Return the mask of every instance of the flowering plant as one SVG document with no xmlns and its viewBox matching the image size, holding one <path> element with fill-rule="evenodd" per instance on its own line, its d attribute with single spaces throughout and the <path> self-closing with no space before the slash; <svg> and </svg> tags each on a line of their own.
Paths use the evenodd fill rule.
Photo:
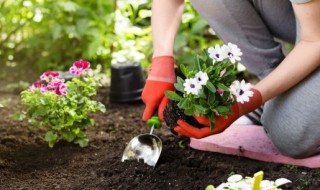
<svg viewBox="0 0 320 190">
<path fill-rule="evenodd" d="M 214 186 L 210 185 L 206 187 L 206 190 L 249 190 L 253 189 L 266 190 L 280 190 L 282 189 L 278 187 L 288 183 L 292 183 L 291 181 L 285 178 L 280 178 L 275 181 L 265 180 L 263 180 L 263 171 L 262 171 L 255 173 L 253 178 L 251 177 L 247 177 L 243 178 L 241 175 L 237 174 L 230 176 L 227 180 L 227 182 L 221 184 L 217 187 L 215 188 Z"/>
<path fill-rule="evenodd" d="M 101 103 L 91 99 L 92 96 L 96 94 L 96 88 L 100 85 L 95 79 L 90 69 L 90 63 L 82 60 L 76 61 L 70 69 L 70 73 L 76 76 L 70 81 L 65 82 L 65 80 L 59 78 L 60 74 L 56 72 L 49 71 L 42 74 L 40 78 L 42 80 L 32 84 L 29 88 L 21 93 L 22 103 L 29 107 L 27 113 L 34 127 L 42 126 L 47 129 L 47 132 L 45 138 L 51 148 L 53 147 L 56 142 L 63 138 L 69 142 L 73 142 L 83 147 L 88 145 L 89 140 L 83 130 L 94 124 L 94 120 L 88 117 L 88 113 L 99 111 L 105 112 L 105 106 Z"/>
<path fill-rule="evenodd" d="M 182 78 L 178 75 L 177 81 L 174 85 L 177 92 L 172 91 L 168 91 L 164 94 L 170 99 L 178 102 L 178 107 L 184 110 L 185 115 L 190 116 L 192 115 L 209 117 L 211 122 L 210 127 L 213 130 L 215 126 L 215 117 L 220 116 L 226 118 L 228 114 L 233 113 L 230 107 L 237 102 L 243 103 L 249 101 L 249 99 L 254 93 L 250 91 L 251 85 L 246 83 L 243 79 L 241 82 L 236 80 L 236 65 L 241 59 L 242 52 L 237 46 L 229 42 L 227 45 L 216 45 L 204 50 L 205 57 L 200 59 L 200 55 L 196 55 L 193 67 L 188 67 L 181 64 L 180 69 L 183 75 Z"/>
</svg>

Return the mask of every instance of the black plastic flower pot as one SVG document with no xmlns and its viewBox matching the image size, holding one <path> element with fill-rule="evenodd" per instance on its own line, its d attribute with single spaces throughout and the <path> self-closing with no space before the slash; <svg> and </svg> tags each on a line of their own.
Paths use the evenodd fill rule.
<svg viewBox="0 0 320 190">
<path fill-rule="evenodd" d="M 128 62 L 119 63 L 111 65 L 111 77 L 110 98 L 110 102 L 119 103 L 131 103 L 141 101 L 141 95 L 145 82 L 145 81 L 142 69 L 140 63 L 136 62 L 132 62 L 128 61 Z"/>
</svg>

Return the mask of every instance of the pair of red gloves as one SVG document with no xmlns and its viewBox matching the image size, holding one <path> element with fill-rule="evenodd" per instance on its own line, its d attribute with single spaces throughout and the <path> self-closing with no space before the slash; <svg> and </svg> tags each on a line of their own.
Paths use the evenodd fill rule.
<svg viewBox="0 0 320 190">
<path fill-rule="evenodd" d="M 143 120 L 146 121 L 153 115 L 154 111 L 158 108 L 159 119 L 164 122 L 163 112 L 169 100 L 164 94 L 164 92 L 170 90 L 175 90 L 174 85 L 176 78 L 174 68 L 174 58 L 171 56 L 162 56 L 153 58 L 144 89 L 142 93 L 142 99 L 146 106 L 143 115 Z M 214 130 L 210 130 L 210 120 L 205 117 L 201 117 L 193 116 L 200 123 L 208 127 L 201 128 L 201 129 L 194 127 L 182 120 L 178 120 L 177 125 L 174 129 L 178 134 L 178 135 L 183 136 L 195 138 L 202 138 L 214 134 L 222 132 L 228 127 L 237 119 L 241 116 L 248 113 L 261 106 L 262 100 L 260 92 L 252 87 L 253 95 L 248 102 L 242 103 L 235 103 L 231 108 L 235 114 L 229 114 L 227 119 L 221 117 L 217 117 L 215 122 L 216 126 Z"/>
</svg>

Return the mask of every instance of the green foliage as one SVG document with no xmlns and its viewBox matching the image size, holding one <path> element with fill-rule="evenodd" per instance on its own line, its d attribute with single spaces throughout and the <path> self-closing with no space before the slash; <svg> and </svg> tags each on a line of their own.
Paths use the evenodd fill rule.
<svg viewBox="0 0 320 190">
<path fill-rule="evenodd" d="M 110 62 L 140 61 L 145 69 L 149 66 L 152 53 L 152 46 L 151 29 L 150 22 L 152 1 L 148 0 L 128 1 L 130 0 L 97 0 L 93 1 L 83 0 L 7 0 L 0 0 L 0 56 L 1 68 L 9 68 L 13 69 L 17 67 L 20 69 L 30 68 L 30 70 L 41 72 L 48 70 L 63 70 L 69 62 L 80 58 L 88 60 L 95 63 L 103 64 L 104 69 L 110 68 Z M 190 54 L 196 50 L 206 48 L 218 42 L 215 36 L 211 31 L 207 23 L 192 7 L 189 1 L 185 0 L 185 9 L 181 25 L 176 38 L 174 49 L 174 53 L 178 63 L 190 64 Z M 1 76 L 1 78 L 7 78 L 9 74 Z"/>
<path fill-rule="evenodd" d="M 93 112 L 100 111 L 105 112 L 105 106 L 99 102 L 91 99 L 92 96 L 96 95 L 96 89 L 100 84 L 92 77 L 88 74 L 79 78 L 74 78 L 70 81 L 66 82 L 67 87 L 67 95 L 57 96 L 54 91 L 48 91 L 41 93 L 39 89 L 33 90 L 35 91 L 26 90 L 21 93 L 22 103 L 28 107 L 27 116 L 32 119 L 33 127 L 42 127 L 46 129 L 45 139 L 51 148 L 55 145 L 54 144 L 62 138 L 69 142 L 73 142 L 80 145 L 82 147 L 87 147 L 89 140 L 84 130 L 94 124 L 94 120 L 89 117 L 88 114 Z"/>
<path fill-rule="evenodd" d="M 285 164 L 284 167 L 286 168 L 291 172 L 297 173 L 296 172 L 298 171 L 298 167 L 297 166 Z"/>
<path fill-rule="evenodd" d="M 59 63 L 66 63 L 79 58 L 85 58 L 92 61 L 99 62 L 110 63 L 112 47 L 115 40 L 116 40 L 113 27 L 115 22 L 115 0 L 98 0 L 94 1 L 82 0 L 75 0 L 71 1 L 65 0 L 31 0 L 27 1 L 23 0 L 0 0 L 0 61 L 9 67 L 13 67 L 17 65 L 28 65 L 41 71 L 50 70 L 48 69 L 60 70 L 64 69 L 66 64 Z"/>
<path fill-rule="evenodd" d="M 194 115 L 198 116 L 201 115 L 209 118 L 211 122 L 211 129 L 213 130 L 215 127 L 215 118 L 219 115 L 223 117 L 227 117 L 227 114 L 233 113 L 230 107 L 236 102 L 232 97 L 229 88 L 230 86 L 236 78 L 236 65 L 231 63 L 229 59 L 224 59 L 223 61 L 219 61 L 213 60 L 208 54 L 206 49 L 203 58 L 196 54 L 193 65 L 188 66 L 180 65 L 180 69 L 183 74 L 186 78 L 184 81 L 181 77 L 177 77 L 177 82 L 173 85 L 175 85 L 176 91 L 169 91 L 165 92 L 166 96 L 170 99 L 178 102 L 178 107 L 184 110 L 185 115 L 189 116 Z M 186 80 L 188 80 L 195 77 L 199 72 L 203 72 L 207 74 L 208 80 L 205 85 L 203 85 L 199 93 L 193 94 L 187 92 L 185 87 L 186 83 Z M 220 94 L 221 90 L 223 90 L 223 94 Z"/>
</svg>

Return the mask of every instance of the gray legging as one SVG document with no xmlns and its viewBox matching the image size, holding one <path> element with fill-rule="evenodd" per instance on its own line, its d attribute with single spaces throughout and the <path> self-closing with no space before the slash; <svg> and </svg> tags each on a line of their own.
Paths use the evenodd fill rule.
<svg viewBox="0 0 320 190">
<path fill-rule="evenodd" d="M 231 42 L 238 45 L 244 53 L 242 57 L 242 64 L 246 66 L 251 73 L 256 74 L 259 78 L 263 78 L 275 68 L 284 58 L 280 44 L 274 40 L 274 37 L 293 43 L 299 39 L 299 26 L 296 21 L 292 6 L 289 0 L 191 0 L 191 2 L 200 15 L 205 18 L 220 38 L 225 42 Z M 262 118 L 262 123 L 266 132 L 273 143 L 282 153 L 291 157 L 300 158 L 306 157 L 320 152 L 320 83 L 320 77 L 319 68 L 316 71 L 293 88 L 265 103 Z M 297 2 L 308 1 L 306 0 L 294 0 Z"/>
</svg>

